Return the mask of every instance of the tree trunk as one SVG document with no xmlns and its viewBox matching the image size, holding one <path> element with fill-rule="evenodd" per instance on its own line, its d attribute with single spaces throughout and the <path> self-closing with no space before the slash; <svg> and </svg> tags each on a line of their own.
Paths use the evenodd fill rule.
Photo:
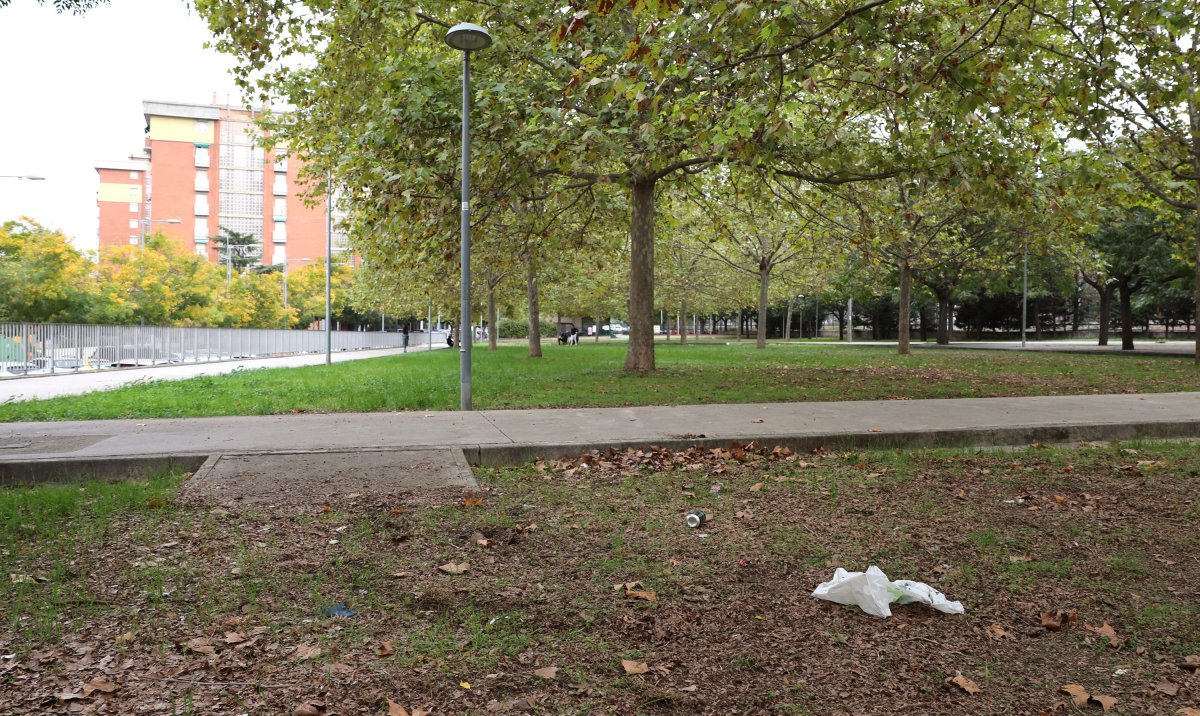
<svg viewBox="0 0 1200 716">
<path fill-rule="evenodd" d="M 495 293 L 496 284 L 490 284 L 489 289 L 487 303 L 487 322 L 488 344 L 488 350 L 493 351 L 497 350 L 497 337 L 496 322 L 497 324 Z"/>
<path fill-rule="evenodd" d="M 1122 281 L 1118 285 L 1120 308 L 1122 350 L 1134 350 L 1133 331 L 1133 317 L 1131 304 L 1132 292 L 1127 282 Z"/>
<path fill-rule="evenodd" d="M 784 325 L 783 337 L 785 341 L 790 339 L 793 307 L 794 303 L 794 297 L 790 297 L 788 300 L 787 305 L 786 317 Z"/>
<path fill-rule="evenodd" d="M 527 291 L 527 305 L 529 317 L 528 332 L 528 354 L 530 358 L 542 358 L 540 327 L 540 318 L 539 295 L 537 282 L 538 278 L 536 263 L 531 249 L 525 252 Z"/>
<path fill-rule="evenodd" d="M 938 319 L 936 343 L 939 345 L 947 345 L 950 343 L 951 305 L 949 294 L 937 293 L 938 305 Z"/>
<path fill-rule="evenodd" d="M 740 342 L 743 336 L 743 317 L 742 310 L 739 308 L 737 312 L 736 321 L 736 340 Z"/>
<path fill-rule="evenodd" d="M 898 335 L 898 355 L 910 355 L 910 299 L 912 274 L 911 269 L 907 261 L 902 261 L 900 267 L 899 316 Z"/>
<path fill-rule="evenodd" d="M 652 317 L 654 302 L 654 236 L 655 214 L 654 198 L 655 182 L 653 178 L 640 176 L 634 178 L 631 189 L 631 263 L 629 313 L 629 344 L 624 370 L 633 373 L 647 373 L 655 370 L 654 342 Z"/>
<path fill-rule="evenodd" d="M 919 323 L 919 336 L 921 341 L 924 342 L 928 340 L 928 326 L 929 322 L 928 309 L 926 305 L 922 304 L 918 311 Z"/>
<path fill-rule="evenodd" d="M 1108 346 L 1111 321 L 1111 305 L 1113 289 L 1114 287 L 1110 285 L 1102 285 L 1097 290 L 1100 304 L 1098 320 L 1099 326 L 1099 331 L 1098 346 Z"/>
<path fill-rule="evenodd" d="M 686 323 L 686 315 L 687 304 L 686 300 L 681 301 L 679 317 L 680 331 L 680 342 L 681 346 L 686 346 L 688 342 L 688 335 Z"/>
<path fill-rule="evenodd" d="M 760 266 L 759 275 L 759 286 L 756 349 L 764 349 L 766 345 L 767 313 L 768 307 L 769 269 Z"/>
</svg>

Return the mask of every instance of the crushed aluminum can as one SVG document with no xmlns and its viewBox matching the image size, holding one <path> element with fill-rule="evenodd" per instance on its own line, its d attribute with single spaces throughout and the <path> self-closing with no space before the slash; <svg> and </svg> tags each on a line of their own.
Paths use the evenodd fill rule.
<svg viewBox="0 0 1200 716">
<path fill-rule="evenodd" d="M 706 513 L 700 510 L 696 510 L 688 514 L 685 519 L 686 523 L 689 528 L 698 528 L 706 523 L 707 519 Z"/>
</svg>

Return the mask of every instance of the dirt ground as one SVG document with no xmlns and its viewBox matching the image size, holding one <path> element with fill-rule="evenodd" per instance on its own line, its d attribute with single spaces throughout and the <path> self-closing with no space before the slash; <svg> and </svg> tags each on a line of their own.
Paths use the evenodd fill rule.
<svg viewBox="0 0 1200 716">
<path fill-rule="evenodd" d="M 715 451 L 596 454 L 518 469 L 476 471 L 481 490 L 388 495 L 336 494 L 307 505 L 239 505 L 189 497 L 110 517 L 99 532 L 66 522 L 56 537 L 13 541 L 4 551 L 10 612 L 0 631 L 0 713 L 204 714 L 1012 714 L 1091 713 L 1200 715 L 1200 457 L 1194 445 L 1166 444 L 991 452 L 790 453 L 746 445 Z M 838 566 L 861 571 L 871 564 L 891 577 L 925 581 L 964 605 L 965 615 L 946 615 L 921 605 L 894 606 L 889 620 L 809 596 Z M 683 519 L 694 508 L 707 512 L 709 523 L 689 530 Z M 324 616 L 343 604 L 354 616 Z"/>
</svg>

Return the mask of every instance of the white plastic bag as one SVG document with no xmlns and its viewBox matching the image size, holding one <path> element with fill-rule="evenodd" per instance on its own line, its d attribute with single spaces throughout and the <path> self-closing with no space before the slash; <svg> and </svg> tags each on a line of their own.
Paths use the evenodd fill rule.
<svg viewBox="0 0 1200 716">
<path fill-rule="evenodd" d="M 949 601 L 941 592 L 924 583 L 903 580 L 889 581 L 885 573 L 876 566 L 870 566 L 866 572 L 848 572 L 840 567 L 836 569 L 832 579 L 817 586 L 811 596 L 840 604 L 857 605 L 866 613 L 883 618 L 891 617 L 890 604 L 922 603 L 945 613 L 960 614 L 964 611 L 961 603 Z"/>
</svg>

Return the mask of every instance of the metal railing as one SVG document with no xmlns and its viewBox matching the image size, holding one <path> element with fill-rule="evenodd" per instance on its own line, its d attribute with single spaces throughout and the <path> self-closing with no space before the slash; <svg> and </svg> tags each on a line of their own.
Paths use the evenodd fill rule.
<svg viewBox="0 0 1200 716">
<path fill-rule="evenodd" d="M 0 323 L 0 379 L 8 378 L 122 368 L 210 362 L 325 352 L 325 332 L 309 330 L 253 329 L 24 323 Z M 405 334 L 394 332 L 366 332 L 334 331 L 330 333 L 333 351 L 399 348 L 405 345 Z M 414 333 L 409 335 L 409 346 L 425 346 L 430 339 L 428 333 Z M 433 331 L 433 345 L 445 344 L 445 332 Z"/>
</svg>

